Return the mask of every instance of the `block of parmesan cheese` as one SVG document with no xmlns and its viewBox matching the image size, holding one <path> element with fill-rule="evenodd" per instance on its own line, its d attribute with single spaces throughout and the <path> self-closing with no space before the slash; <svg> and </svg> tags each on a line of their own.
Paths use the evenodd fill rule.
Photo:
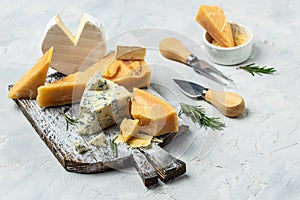
<svg viewBox="0 0 300 200">
<path fill-rule="evenodd" d="M 176 109 L 165 101 L 160 99 L 152 94 L 140 89 L 134 88 L 131 106 L 131 114 L 133 118 L 139 120 L 140 130 L 152 136 L 156 136 L 172 132 L 178 132 L 178 118 L 177 114 Z"/>
<path fill-rule="evenodd" d="M 53 47 L 51 47 L 36 63 L 31 69 L 24 74 L 21 78 L 10 90 L 8 96 L 9 98 L 18 99 L 24 98 L 29 99 L 35 99 L 37 95 L 37 88 L 44 84 L 45 82 L 48 70 L 52 57 L 53 51 Z"/>
<path fill-rule="evenodd" d="M 226 18 L 226 17 L 222 8 L 218 6 L 215 6 L 201 5 L 199 9 L 198 13 L 196 17 L 196 21 L 211 35 L 213 39 L 215 39 L 220 46 L 225 47 L 231 47 L 235 46 L 232 32 L 231 27 L 229 23 Z"/>
<path fill-rule="evenodd" d="M 54 47 L 53 58 L 52 62 L 51 67 L 60 72 L 67 75 L 74 73 L 78 71 L 83 71 L 97 62 L 105 55 L 106 49 L 105 38 L 101 23 L 95 18 L 89 15 L 84 14 L 78 27 L 75 37 L 68 28 L 64 24 L 58 15 L 54 16 L 49 22 L 46 28 L 42 42 L 42 51 L 45 52 L 52 46 Z"/>
<path fill-rule="evenodd" d="M 149 67 L 145 61 L 132 61 L 116 60 L 109 65 L 108 65 L 106 69 L 102 72 L 103 77 L 104 77 L 108 80 L 112 81 L 117 84 L 125 87 L 127 90 L 132 91 L 134 87 L 139 88 L 147 87 L 150 85 L 151 71 Z"/>
<path fill-rule="evenodd" d="M 83 72 L 78 72 L 69 75 L 65 77 L 50 84 L 45 85 L 38 88 L 37 104 L 42 107 L 58 106 L 80 102 L 83 93 L 87 82 L 91 77 L 100 70 L 105 68 L 108 65 L 115 60 L 114 54 L 112 53 L 105 57 Z"/>
</svg>

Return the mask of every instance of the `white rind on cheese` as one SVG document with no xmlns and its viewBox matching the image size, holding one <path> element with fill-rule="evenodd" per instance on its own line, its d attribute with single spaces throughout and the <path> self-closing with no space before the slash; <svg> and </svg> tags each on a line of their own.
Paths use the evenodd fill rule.
<svg viewBox="0 0 300 200">
<path fill-rule="evenodd" d="M 89 90 L 87 87 L 84 92 L 80 104 L 80 110 L 79 119 L 77 125 L 78 134 L 92 134 L 115 124 L 119 124 L 126 117 L 130 117 L 129 106 L 130 100 L 132 95 L 125 88 L 107 80 L 107 85 L 106 89 L 102 90 Z M 91 80 L 96 81 L 93 77 Z M 95 77 L 99 76 L 96 73 Z"/>
<path fill-rule="evenodd" d="M 66 75 L 74 73 L 78 71 L 83 71 L 94 64 L 98 61 L 104 56 L 106 51 L 105 36 L 100 21 L 90 15 L 84 14 L 78 27 L 78 30 L 75 36 L 72 33 L 64 24 L 58 15 L 53 16 L 47 25 L 42 41 L 42 50 L 44 54 L 52 45 L 54 47 L 53 58 L 52 57 L 51 67 L 56 70 Z"/>
</svg>

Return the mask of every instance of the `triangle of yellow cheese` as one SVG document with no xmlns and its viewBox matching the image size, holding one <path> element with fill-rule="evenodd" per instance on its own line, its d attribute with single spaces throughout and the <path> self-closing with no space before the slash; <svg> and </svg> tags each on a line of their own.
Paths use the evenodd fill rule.
<svg viewBox="0 0 300 200">
<path fill-rule="evenodd" d="M 201 5 L 199 9 L 198 13 L 196 17 L 196 21 L 211 35 L 213 39 L 215 39 L 220 46 L 225 47 L 233 47 L 234 45 L 234 41 L 232 32 L 231 27 L 229 23 L 226 18 L 226 17 L 222 8 L 218 6 L 213 6 Z"/>
<path fill-rule="evenodd" d="M 8 97 L 14 99 L 35 99 L 37 95 L 37 88 L 41 86 L 42 85 L 44 85 L 49 67 L 52 57 L 53 52 L 53 48 L 50 48 L 36 63 L 30 70 L 26 72 L 16 84 L 11 88 L 9 92 Z"/>
</svg>

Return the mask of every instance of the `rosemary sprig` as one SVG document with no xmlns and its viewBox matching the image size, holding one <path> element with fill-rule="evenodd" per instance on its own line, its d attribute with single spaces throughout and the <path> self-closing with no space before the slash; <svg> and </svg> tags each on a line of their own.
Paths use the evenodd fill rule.
<svg viewBox="0 0 300 200">
<path fill-rule="evenodd" d="M 262 66 L 256 66 L 255 63 L 252 63 L 245 66 L 241 66 L 237 68 L 243 69 L 248 72 L 252 74 L 253 77 L 256 73 L 257 74 L 261 76 L 263 75 L 261 74 L 271 74 L 277 71 L 276 70 L 276 69 L 272 67 L 269 67 L 269 68 L 266 66 L 260 67 Z"/>
<path fill-rule="evenodd" d="M 178 116 L 181 116 L 181 114 L 184 114 L 188 116 L 194 123 L 198 123 L 200 126 L 201 127 L 210 128 L 213 130 L 223 130 L 223 129 L 225 126 L 225 124 L 219 121 L 219 118 L 210 117 L 206 116 L 205 110 L 200 106 L 196 106 L 183 103 L 180 103 L 181 108 L 178 114 Z"/>
<path fill-rule="evenodd" d="M 117 138 L 117 136 L 113 137 L 115 138 L 110 139 L 110 147 L 113 153 L 113 155 L 115 155 L 116 157 L 117 153 L 118 147 L 117 149 L 118 144 L 115 142 Z"/>
<path fill-rule="evenodd" d="M 69 128 L 69 123 L 70 125 L 74 125 L 78 122 L 77 121 L 76 119 L 73 119 L 67 116 L 64 112 L 65 111 L 61 111 L 61 113 L 64 117 L 64 118 L 66 121 L 67 126 L 66 124 L 66 128 L 67 132 Z"/>
</svg>

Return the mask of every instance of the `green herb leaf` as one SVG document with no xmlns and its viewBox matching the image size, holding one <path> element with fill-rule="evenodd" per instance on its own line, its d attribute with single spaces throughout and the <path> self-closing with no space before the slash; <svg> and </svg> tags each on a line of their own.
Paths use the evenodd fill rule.
<svg viewBox="0 0 300 200">
<path fill-rule="evenodd" d="M 225 126 L 225 124 L 219 121 L 219 118 L 210 117 L 206 116 L 205 110 L 200 106 L 189 105 L 184 103 L 180 103 L 181 108 L 178 114 L 178 116 L 181 116 L 181 114 L 184 114 L 188 116 L 194 123 L 198 123 L 200 126 L 201 127 L 210 128 L 213 130 L 223 130 L 223 129 Z"/>
<path fill-rule="evenodd" d="M 64 112 L 65 111 L 61 111 L 61 113 L 64 117 L 66 121 L 66 130 L 70 129 L 69 128 L 69 124 L 74 125 L 78 122 L 77 121 L 76 119 L 73 119 L 67 116 Z"/>
<path fill-rule="evenodd" d="M 113 153 L 113 155 L 117 156 L 117 152 L 118 148 L 117 149 L 118 144 L 115 142 L 117 138 L 117 136 L 113 137 L 115 138 L 110 139 L 110 147 Z"/>
<path fill-rule="evenodd" d="M 260 67 L 262 66 L 256 66 L 255 63 L 252 63 L 245 66 L 241 66 L 237 68 L 242 69 L 243 69 L 248 72 L 252 74 L 253 77 L 256 73 L 257 74 L 261 76 L 263 75 L 261 74 L 271 74 L 277 71 L 276 70 L 276 69 L 272 67 L 269 67 L 269 68 L 266 66 Z"/>
</svg>

